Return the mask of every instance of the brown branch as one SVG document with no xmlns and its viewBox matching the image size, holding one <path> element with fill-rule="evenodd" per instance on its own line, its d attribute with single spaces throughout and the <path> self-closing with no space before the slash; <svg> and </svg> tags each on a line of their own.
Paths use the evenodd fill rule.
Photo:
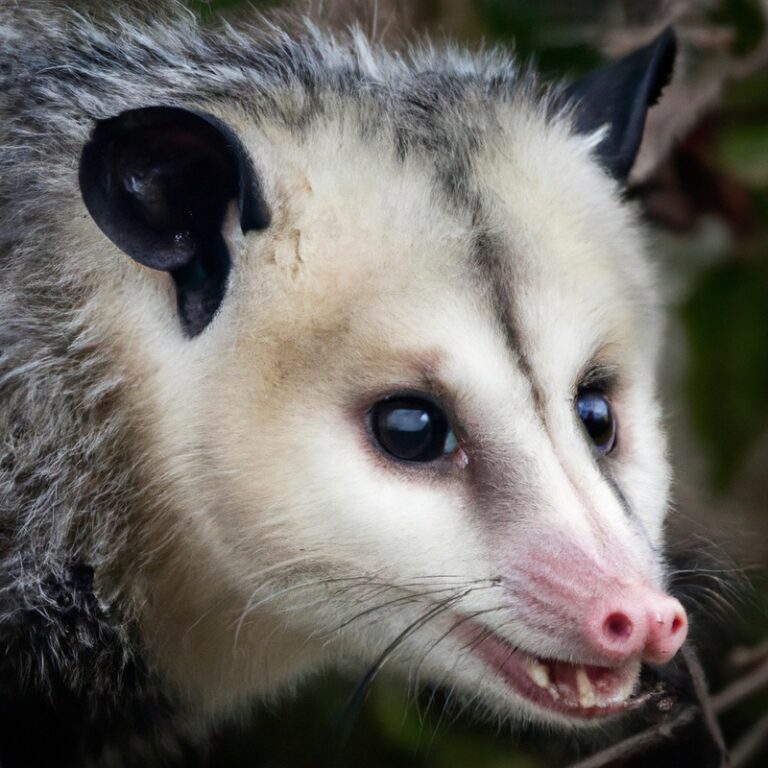
<svg viewBox="0 0 768 768">
<path fill-rule="evenodd" d="M 673 719 L 660 723 L 607 748 L 581 761 L 571 764 L 568 768 L 606 768 L 618 760 L 623 760 L 642 753 L 671 738 L 674 731 L 690 723 L 700 714 L 710 734 L 722 753 L 726 755 L 726 747 L 716 717 L 745 700 L 768 684 L 768 659 L 764 658 L 768 651 L 768 642 L 753 649 L 753 653 L 761 652 L 763 663 L 714 696 L 708 695 L 705 676 L 697 657 L 692 650 L 685 648 L 683 654 L 690 673 L 698 704 L 684 709 Z M 768 715 L 766 715 L 737 743 L 733 751 L 732 768 L 743 765 L 768 738 Z"/>
<path fill-rule="evenodd" d="M 569 768 L 605 768 L 618 760 L 624 760 L 647 751 L 663 742 L 672 738 L 676 730 L 692 722 L 697 716 L 702 715 L 707 728 L 722 754 L 726 755 L 726 748 L 707 689 L 706 679 L 703 670 L 693 649 L 687 646 L 683 650 L 683 656 L 689 672 L 698 704 L 684 709 L 674 718 L 660 723 L 628 738 L 585 759 L 569 766 Z"/>
<path fill-rule="evenodd" d="M 745 700 L 768 684 L 768 659 L 753 670 L 740 678 L 735 682 L 712 697 L 712 707 L 715 713 L 720 714 Z"/>
<path fill-rule="evenodd" d="M 689 671 L 695 694 L 701 709 L 703 721 L 710 735 L 720 751 L 721 755 L 727 755 L 727 748 L 718 722 L 713 699 L 709 693 L 706 677 L 697 655 L 691 646 L 685 645 L 681 652 Z"/>
<path fill-rule="evenodd" d="M 708 20 L 705 13 L 708 7 L 722 5 L 715 1 L 707 3 L 690 0 L 672 1 L 661 5 L 655 18 L 648 18 L 642 25 L 618 28 L 613 24 L 598 39 L 603 51 L 614 56 L 627 52 L 647 42 L 665 26 L 673 23 L 683 49 L 677 75 L 666 89 L 662 100 L 649 114 L 642 146 L 631 176 L 633 182 L 641 182 L 649 178 L 669 156 L 678 140 L 692 131 L 706 115 L 719 107 L 726 87 L 732 83 L 743 80 L 768 67 L 768 32 L 747 55 L 735 56 L 729 51 L 736 32 L 731 28 L 717 25 Z M 702 57 L 696 54 L 704 54 L 708 65 L 691 68 L 685 64 Z M 759 8 L 768 26 L 768 0 L 760 0 Z"/>
<path fill-rule="evenodd" d="M 675 730 L 694 721 L 699 712 L 698 706 L 691 706 L 682 710 L 675 718 L 660 723 L 628 738 L 585 759 L 570 765 L 569 768 L 605 768 L 618 760 L 623 760 L 642 753 L 659 744 L 672 738 Z"/>
<path fill-rule="evenodd" d="M 731 752 L 731 768 L 740 768 L 745 765 L 752 759 L 768 740 L 768 713 L 761 718 L 757 722 L 734 746 Z"/>
<path fill-rule="evenodd" d="M 755 646 L 743 646 L 735 648 L 729 655 L 728 664 L 731 668 L 739 670 L 747 668 L 768 659 L 768 639 Z"/>
</svg>

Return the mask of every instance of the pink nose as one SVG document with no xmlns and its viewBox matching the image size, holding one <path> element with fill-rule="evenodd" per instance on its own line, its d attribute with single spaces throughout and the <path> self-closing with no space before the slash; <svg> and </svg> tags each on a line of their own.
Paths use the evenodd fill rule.
<svg viewBox="0 0 768 768">
<path fill-rule="evenodd" d="M 686 638 L 688 625 L 685 610 L 676 599 L 644 587 L 638 587 L 624 591 L 616 598 L 596 601 L 588 612 L 584 633 L 585 640 L 593 651 L 602 657 L 618 662 L 640 655 L 646 661 L 658 664 L 666 663 L 677 653 Z"/>
</svg>

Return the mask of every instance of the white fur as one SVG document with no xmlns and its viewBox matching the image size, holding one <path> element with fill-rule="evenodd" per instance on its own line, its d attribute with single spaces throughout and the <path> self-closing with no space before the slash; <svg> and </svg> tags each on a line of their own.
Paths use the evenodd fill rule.
<svg viewBox="0 0 768 768">
<path fill-rule="evenodd" d="M 536 420 L 530 389 L 467 265 L 469 222 L 451 219 L 431 202 L 430 180 L 416 164 L 396 165 L 385 147 L 367 146 L 330 126 L 299 145 L 277 131 L 242 131 L 265 173 L 277 225 L 267 234 L 231 235 L 236 267 L 223 310 L 200 338 L 190 342 L 180 334 L 166 279 L 128 264 L 129 284 L 107 299 L 117 321 L 114 329 L 148 327 L 142 348 L 131 350 L 130 365 L 146 371 L 140 401 L 154 435 L 148 447 L 173 500 L 176 535 L 155 564 L 143 620 L 157 652 L 178 683 L 216 707 L 270 693 L 325 662 L 370 661 L 429 605 L 428 598 L 413 598 L 354 622 L 353 615 L 381 603 L 432 589 L 436 599 L 471 588 L 451 613 L 414 634 L 395 657 L 404 668 L 459 683 L 472 696 L 480 690 L 505 713 L 527 708 L 451 637 L 439 640 L 458 616 L 507 604 L 489 619 L 513 642 L 542 655 L 562 655 L 572 650 L 515 619 L 515 589 L 505 592 L 490 580 L 514 573 L 516 554 L 558 532 L 598 559 L 625 559 L 621 577 L 660 583 L 660 567 L 649 545 L 658 546 L 666 501 L 667 472 L 653 391 L 653 361 L 657 339 L 649 273 L 632 218 L 579 139 L 533 112 L 513 120 L 477 172 L 495 202 L 493 226 L 507 238 L 516 287 L 508 298 L 523 321 L 522 341 L 546 400 L 547 433 Z M 521 465 L 515 499 L 496 513 L 506 519 L 497 532 L 472 501 L 461 475 L 437 480 L 426 467 L 422 479 L 404 478 L 361 450 L 363 427 L 348 412 L 363 391 L 421 389 L 420 372 L 402 362 L 427 360 L 437 354 L 441 387 L 455 395 L 456 405 L 506 459 Z M 594 466 L 590 449 L 574 415 L 572 399 L 579 375 L 594 356 L 621 373 L 617 401 L 621 448 L 615 460 L 617 474 L 644 528 L 634 529 Z M 339 581 L 314 585 L 321 576 Z"/>
<path fill-rule="evenodd" d="M 500 56 L 426 51 L 406 61 L 378 51 L 356 34 L 348 47 L 312 31 L 327 112 L 301 134 L 270 113 L 256 113 L 264 90 L 288 113 L 299 112 L 307 96 L 297 85 L 273 81 L 239 62 L 220 61 L 203 73 L 181 55 L 198 33 L 178 19 L 176 27 L 124 27 L 120 51 L 137 62 L 135 72 L 88 73 L 116 98 L 79 91 L 76 108 L 97 117 L 161 99 L 165 89 L 189 103 L 196 80 L 203 91 L 198 105 L 227 122 L 239 136 L 260 174 L 274 221 L 267 231 L 240 234 L 234 210 L 226 228 L 234 266 L 224 303 L 208 329 L 191 341 L 180 330 L 170 278 L 135 265 L 102 235 L 73 191 L 73 167 L 59 168 L 47 182 L 60 226 L 60 249 L 91 290 L 80 319 L 109 350 L 143 442 L 135 462 L 154 498 L 137 519 L 140 556 L 123 577 L 153 659 L 186 695 L 211 714 L 226 711 L 255 696 L 270 696 L 327 664 L 368 665 L 437 600 L 456 595 L 456 604 L 404 640 L 390 661 L 405 672 L 450 682 L 504 715 L 544 718 L 505 685 L 448 630 L 459 618 L 477 612 L 513 644 L 542 656 L 579 658 L 583 650 L 569 633 L 544 633 L 534 620 L 520 569 L 530 555 L 565 540 L 616 581 L 664 586 L 659 556 L 669 480 L 652 371 L 660 336 L 653 280 L 633 213 L 591 154 L 599 137 L 576 136 L 566 116 L 555 117 Z M 472 254 L 475 223 L 470 209 L 447 201 L 426 153 L 396 158 L 392 126 L 361 136 L 369 93 L 391 90 L 393 102 L 433 67 L 471 80 L 447 127 L 458 136 L 471 129 L 483 138 L 465 183 L 483 200 L 487 229 L 502 242 L 506 302 L 517 323 L 519 348 L 512 348 L 499 321 L 492 291 Z M 448 397 L 482 451 L 467 450 L 469 465 L 441 476 L 428 466 L 405 472 L 377 453 L 366 432 L 360 398 L 406 389 L 425 389 L 425 371 Z M 619 444 L 610 466 L 637 518 L 629 519 L 598 469 L 572 404 L 579 378 L 595 361 L 616 371 Z M 353 96 L 335 94 L 322 78 L 339 65 L 358 67 L 363 84 Z M 47 126 L 77 146 L 87 135 L 87 121 L 62 110 Z M 495 104 L 470 83 L 507 76 L 509 92 Z M 482 461 L 495 504 L 483 507 L 469 479 Z M 144 62 L 145 49 L 158 48 L 169 63 L 158 85 Z M 252 31 L 228 30 L 224 42 L 240 52 L 254 45 Z M 82 24 L 79 36 L 115 46 L 103 30 Z M 239 105 L 214 95 L 223 83 L 244 93 Z M 4 39 L 18 45 L 12 26 Z M 211 57 L 201 37 L 197 52 Z M 64 88 L 51 101 L 71 98 Z"/>
</svg>

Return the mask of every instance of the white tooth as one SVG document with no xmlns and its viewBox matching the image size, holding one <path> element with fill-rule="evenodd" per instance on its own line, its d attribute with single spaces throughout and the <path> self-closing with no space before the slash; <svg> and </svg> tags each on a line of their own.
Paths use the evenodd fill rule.
<svg viewBox="0 0 768 768">
<path fill-rule="evenodd" d="M 585 708 L 595 706 L 596 702 L 595 692 L 593 687 L 584 668 L 578 667 L 576 671 L 576 681 L 578 693 L 578 697 L 580 705 Z"/>
<path fill-rule="evenodd" d="M 547 666 L 537 661 L 533 661 L 526 666 L 528 674 L 532 681 L 538 686 L 542 688 L 548 688 L 550 684 L 550 679 L 549 670 Z"/>
<path fill-rule="evenodd" d="M 632 694 L 634 690 L 636 683 L 635 678 L 630 676 L 628 680 L 624 684 L 617 692 L 615 699 L 620 702 L 625 700 L 629 698 Z"/>
</svg>

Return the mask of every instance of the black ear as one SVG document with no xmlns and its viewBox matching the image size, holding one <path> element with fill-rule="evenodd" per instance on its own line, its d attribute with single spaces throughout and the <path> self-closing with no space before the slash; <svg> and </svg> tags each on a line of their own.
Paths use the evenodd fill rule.
<svg viewBox="0 0 768 768">
<path fill-rule="evenodd" d="M 150 268 L 170 272 L 175 283 L 180 317 L 186 334 L 195 336 L 206 327 L 223 300 L 231 261 L 221 231 L 229 203 L 237 202 L 242 232 L 267 228 L 270 218 L 255 171 L 237 137 L 227 126 L 212 116 L 174 107 L 157 106 L 131 110 L 98 123 L 81 156 L 79 175 L 81 192 L 87 209 L 104 234 L 135 261 Z"/>
<path fill-rule="evenodd" d="M 609 131 L 597 149 L 598 157 L 606 169 L 617 179 L 625 180 L 628 176 L 638 152 L 644 129 L 648 108 L 654 104 L 671 77 L 676 51 L 676 38 L 671 28 L 667 28 L 650 44 L 591 73 L 566 88 L 565 96 L 576 103 L 575 115 L 577 128 L 582 133 L 591 132 L 605 125 Z"/>
</svg>

